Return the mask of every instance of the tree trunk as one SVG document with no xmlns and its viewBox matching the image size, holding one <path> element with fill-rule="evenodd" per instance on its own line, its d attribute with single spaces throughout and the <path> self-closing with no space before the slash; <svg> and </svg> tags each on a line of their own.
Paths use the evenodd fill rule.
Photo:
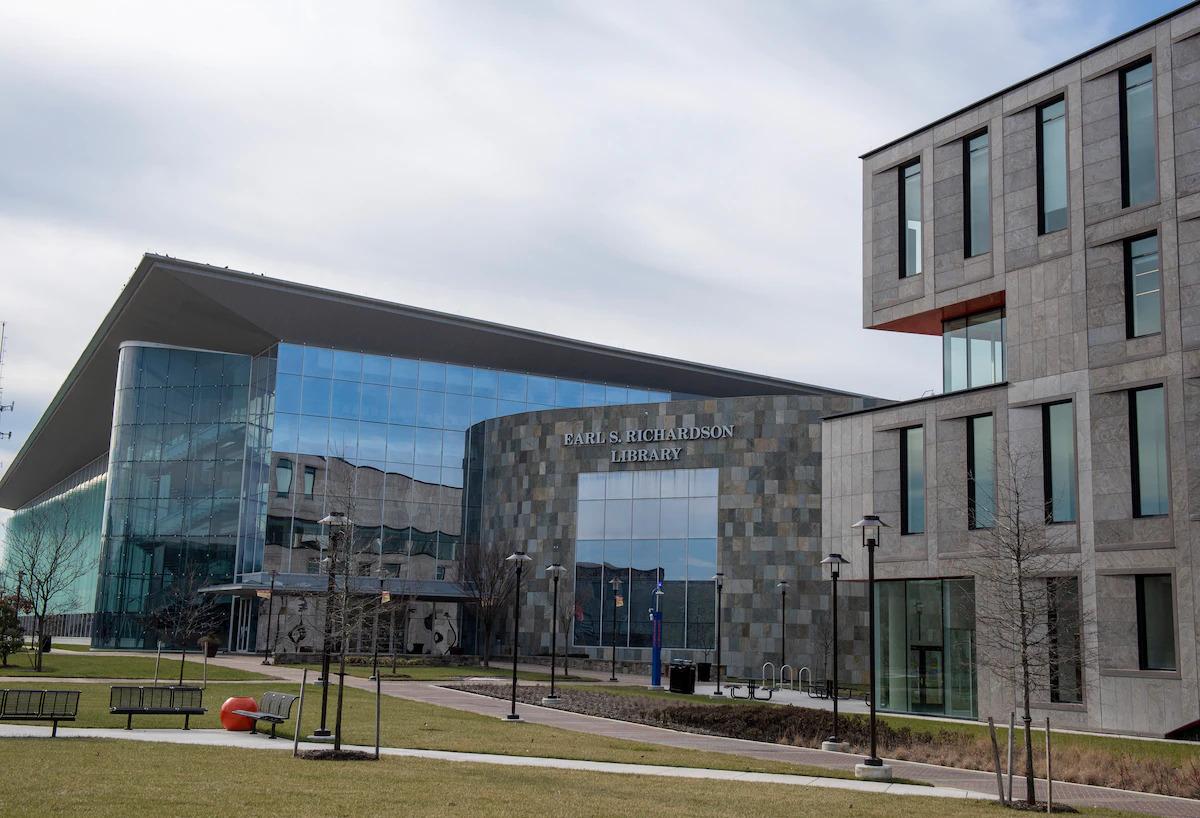
<svg viewBox="0 0 1200 818">
<path fill-rule="evenodd" d="M 342 649 L 339 653 L 339 678 L 336 708 L 334 735 L 334 749 L 336 753 L 341 750 L 342 734 L 343 698 L 345 671 L 345 643 L 343 643 Z"/>
<path fill-rule="evenodd" d="M 490 666 L 491 649 L 492 641 L 492 633 L 493 623 L 489 620 L 483 623 L 484 627 L 484 638 L 480 653 L 481 655 L 481 665 L 486 668 Z"/>
<path fill-rule="evenodd" d="M 43 654 L 41 649 L 43 644 L 45 623 L 47 604 L 42 607 L 40 612 L 35 619 L 34 637 L 36 642 L 35 646 L 35 670 L 40 673 L 43 669 Z"/>
</svg>

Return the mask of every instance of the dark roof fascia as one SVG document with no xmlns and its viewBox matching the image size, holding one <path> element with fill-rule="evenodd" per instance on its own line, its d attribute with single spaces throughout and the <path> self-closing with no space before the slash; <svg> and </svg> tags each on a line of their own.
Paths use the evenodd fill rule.
<svg viewBox="0 0 1200 818">
<path fill-rule="evenodd" d="M 1200 0 L 1193 0 L 1184 5 L 1073 56 L 961 108 L 926 125 L 888 142 L 859 156 L 863 160 L 906 140 L 940 125 L 1004 95 L 1088 57 L 1125 39 L 1169 20 L 1199 5 Z"/>
<path fill-rule="evenodd" d="M 1006 380 L 998 383 L 950 392 L 931 395 L 925 395 L 911 400 L 889 402 L 874 406 L 849 411 L 823 417 L 822 422 L 891 409 L 906 407 L 926 402 L 959 397 L 1001 388 L 1006 388 L 1010 385 Z"/>
</svg>

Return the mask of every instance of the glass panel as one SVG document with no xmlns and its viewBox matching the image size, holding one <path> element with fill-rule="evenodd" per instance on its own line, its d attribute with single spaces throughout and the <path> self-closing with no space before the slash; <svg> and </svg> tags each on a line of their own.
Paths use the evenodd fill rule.
<svg viewBox="0 0 1200 818">
<path fill-rule="evenodd" d="M 945 601 L 945 667 L 946 715 L 969 718 L 977 718 L 975 691 L 976 687 L 975 618 L 974 581 L 970 579 L 949 579 L 942 582 Z"/>
<path fill-rule="evenodd" d="M 632 502 L 632 532 L 631 536 L 635 539 L 658 539 L 659 533 L 660 499 L 637 499 Z"/>
<path fill-rule="evenodd" d="M 1169 510 L 1169 497 L 1164 392 L 1162 386 L 1132 391 L 1134 434 L 1133 438 L 1134 488 L 1134 504 L 1136 516 L 1166 515 Z"/>
<path fill-rule="evenodd" d="M 943 341 L 944 391 L 951 392 L 967 388 L 967 340 L 965 319 L 956 319 L 944 323 Z"/>
<path fill-rule="evenodd" d="M 449 365 L 446 367 L 445 386 L 445 392 L 463 395 L 470 395 L 472 390 L 473 371 L 470 367 Z"/>
<path fill-rule="evenodd" d="M 968 419 L 968 515 L 970 528 L 991 528 L 995 522 L 995 492 L 994 423 L 993 416 L 987 415 Z"/>
<path fill-rule="evenodd" d="M 415 462 L 420 465 L 428 465 L 441 466 L 441 455 L 442 435 L 441 430 L 420 428 L 416 430 L 416 449 Z"/>
<path fill-rule="evenodd" d="M 277 348 L 277 373 L 301 374 L 303 365 L 303 350 L 300 346 L 289 344 L 279 344 Z"/>
<path fill-rule="evenodd" d="M 445 395 L 445 409 L 444 422 L 445 428 L 465 431 L 472 424 L 472 400 L 468 395 L 449 394 Z"/>
<path fill-rule="evenodd" d="M 498 381 L 497 372 L 490 370 L 477 369 L 474 373 L 473 386 L 473 395 L 486 398 L 496 398 L 498 394 Z"/>
<path fill-rule="evenodd" d="M 685 538 L 688 534 L 688 499 L 669 499 L 665 498 L 661 501 L 660 536 L 664 538 Z"/>
<path fill-rule="evenodd" d="M 1127 242 L 1127 278 L 1130 338 L 1160 333 L 1161 329 L 1161 285 L 1157 236 L 1150 236 Z"/>
<path fill-rule="evenodd" d="M 584 384 L 583 391 L 583 406 L 597 406 L 604 405 L 605 401 L 605 390 L 603 385 L 597 384 Z"/>
<path fill-rule="evenodd" d="M 919 161 L 901 168 L 902 199 L 901 203 L 902 221 L 901 244 L 901 277 L 907 277 L 919 274 L 922 270 L 922 245 L 921 168 Z"/>
<path fill-rule="evenodd" d="M 877 645 L 875 646 L 877 670 L 877 701 L 881 710 L 908 711 L 908 658 L 905 589 L 905 581 L 880 581 L 875 584 Z"/>
<path fill-rule="evenodd" d="M 410 426 L 388 426 L 387 437 L 387 461 L 394 463 L 412 463 L 414 458 L 415 436 L 415 430 Z"/>
<path fill-rule="evenodd" d="M 603 645 L 612 645 L 615 638 L 617 645 L 622 647 L 628 644 L 629 613 L 630 607 L 627 603 L 631 549 L 631 542 L 627 539 L 616 541 L 606 539 L 604 551 L 604 596 L 602 616 L 604 620 L 602 639 Z M 620 580 L 620 588 L 614 588 L 612 584 L 613 579 Z"/>
<path fill-rule="evenodd" d="M 1140 66 L 1122 72 L 1122 108 L 1124 140 L 1123 164 L 1124 176 L 1124 206 L 1131 206 L 1151 201 L 1156 197 L 1156 157 L 1153 85 L 1153 63 L 1146 63 Z"/>
<path fill-rule="evenodd" d="M 689 501 L 689 512 L 688 537 L 717 537 L 717 505 L 713 498 L 696 498 Z"/>
<path fill-rule="evenodd" d="M 400 388 L 392 388 L 390 397 L 389 416 L 390 422 L 408 425 L 415 425 L 417 412 L 417 393 L 414 389 Z"/>
<path fill-rule="evenodd" d="M 1039 108 L 1040 127 L 1039 142 L 1041 165 L 1040 189 L 1041 201 L 1041 232 L 1045 234 L 1064 229 L 1067 225 L 1067 170 L 1065 116 L 1065 100 L 1059 100 Z"/>
<path fill-rule="evenodd" d="M 990 154 L 988 133 L 983 133 L 966 142 L 966 154 L 968 214 L 966 255 L 973 256 L 988 252 L 991 246 L 990 175 Z"/>
<path fill-rule="evenodd" d="M 1047 607 L 1047 626 L 1049 661 L 1048 670 L 1051 702 L 1082 702 L 1081 614 L 1078 579 L 1072 577 L 1055 577 L 1046 579 Z"/>
<path fill-rule="evenodd" d="M 582 500 L 578 503 L 577 516 L 577 529 L 576 536 L 578 540 L 593 539 L 602 539 L 604 535 L 604 501 L 601 499 L 592 501 Z"/>
<path fill-rule="evenodd" d="M 1046 474 L 1047 522 L 1061 522 L 1074 521 L 1076 516 L 1075 434 L 1074 429 L 1073 405 L 1070 401 L 1045 406 L 1043 412 L 1044 467 Z"/>
<path fill-rule="evenodd" d="M 422 361 L 419 364 L 419 385 L 422 390 L 444 391 L 446 376 L 446 368 L 444 364 Z"/>
<path fill-rule="evenodd" d="M 327 452 L 329 421 L 327 417 L 315 417 L 306 415 L 301 418 L 299 439 L 297 451 L 300 453 L 321 456 L 325 456 Z"/>
<path fill-rule="evenodd" d="M 280 459 L 276 466 L 276 483 L 275 487 L 277 496 L 282 497 L 286 497 L 290 493 L 293 476 L 293 465 L 291 461 L 286 459 Z"/>
<path fill-rule="evenodd" d="M 936 580 L 907 581 L 908 640 L 909 644 L 909 696 L 910 708 L 916 712 L 944 713 L 943 687 L 943 657 L 942 646 L 943 630 L 941 581 Z"/>
<path fill-rule="evenodd" d="M 301 409 L 304 414 L 328 416 L 330 412 L 331 381 L 323 378 L 303 377 Z"/>
<path fill-rule="evenodd" d="M 606 498 L 611 499 L 626 499 L 632 497 L 632 473 L 628 472 L 612 472 L 607 475 L 606 492 Z"/>
<path fill-rule="evenodd" d="M 445 395 L 441 392 L 433 392 L 422 390 L 418 393 L 418 400 L 417 423 L 421 426 L 439 428 L 443 427 L 443 412 Z"/>
<path fill-rule="evenodd" d="M 633 495 L 636 498 L 656 498 L 660 497 L 660 476 L 661 472 L 657 471 L 634 472 Z"/>
<path fill-rule="evenodd" d="M 388 419 L 389 388 L 383 385 L 375 384 L 364 384 L 361 388 L 361 409 L 360 416 L 362 420 L 381 423 L 386 423 Z"/>
<path fill-rule="evenodd" d="M 605 538 L 610 540 L 615 539 L 630 539 L 632 528 L 632 501 L 607 499 L 605 503 Z"/>
<path fill-rule="evenodd" d="M 333 356 L 331 350 L 314 347 L 305 347 L 303 370 L 306 376 L 326 378 L 332 377 L 333 371 Z"/>
<path fill-rule="evenodd" d="M 1003 351 L 1003 341 L 1004 319 L 1002 312 L 996 311 L 969 317 L 967 330 L 969 350 L 969 387 L 977 387 L 1002 382 L 1004 378 Z"/>
<path fill-rule="evenodd" d="M 603 571 L 603 556 L 604 544 L 602 540 L 578 540 L 576 544 L 576 567 L 575 590 L 576 619 L 573 630 L 574 644 L 582 646 L 598 646 L 600 642 L 600 633 L 602 625 L 602 614 L 601 610 Z"/>
<path fill-rule="evenodd" d="M 549 378 L 530 375 L 527 381 L 527 402 L 551 407 L 554 403 L 555 391 L 555 381 Z"/>
<path fill-rule="evenodd" d="M 924 533 L 925 527 L 924 435 L 922 426 L 903 430 L 901 434 L 902 530 L 903 534 Z"/>
<path fill-rule="evenodd" d="M 1148 575 L 1137 577 L 1137 596 L 1138 604 L 1141 668 L 1153 670 L 1177 670 L 1175 652 L 1175 630 L 1173 608 L 1172 579 L 1170 575 Z"/>
<path fill-rule="evenodd" d="M 527 379 L 525 375 L 517 373 L 501 372 L 499 376 L 499 397 L 504 400 L 524 402 L 526 398 L 526 387 Z"/>
<path fill-rule="evenodd" d="M 418 384 L 418 363 L 413 360 L 395 358 L 391 360 L 391 386 L 415 389 Z"/>
<path fill-rule="evenodd" d="M 387 357 L 378 355 L 363 355 L 362 368 L 362 380 L 367 383 L 382 384 L 387 385 L 390 381 L 391 360 Z"/>
<path fill-rule="evenodd" d="M 361 353 L 339 350 L 335 350 L 333 358 L 334 378 L 343 380 L 362 381 L 362 357 Z"/>
<path fill-rule="evenodd" d="M 583 405 L 583 384 L 578 382 L 563 380 L 558 380 L 556 384 L 556 390 L 555 405 L 563 407 L 578 407 Z"/>
<path fill-rule="evenodd" d="M 606 475 L 602 473 L 596 473 L 592 474 L 582 474 L 579 478 L 579 483 L 578 496 L 580 500 L 603 500 L 605 496 Z"/>
<path fill-rule="evenodd" d="M 336 417 L 354 419 L 359 417 L 361 398 L 361 382 L 333 381 L 332 394 L 332 415 Z"/>
<path fill-rule="evenodd" d="M 624 387 L 610 386 L 606 386 L 605 391 L 605 401 L 607 405 L 619 405 L 628 403 L 628 389 Z"/>
<path fill-rule="evenodd" d="M 672 539 L 659 541 L 659 559 L 661 566 L 664 593 L 661 599 L 661 608 L 663 612 L 663 647 L 683 647 L 685 643 L 685 628 L 687 603 L 686 562 L 686 545 L 683 539 Z"/>
</svg>

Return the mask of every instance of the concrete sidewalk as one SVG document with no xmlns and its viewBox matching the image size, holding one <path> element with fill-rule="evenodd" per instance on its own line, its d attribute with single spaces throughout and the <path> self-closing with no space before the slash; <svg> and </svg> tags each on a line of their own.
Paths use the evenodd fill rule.
<svg viewBox="0 0 1200 818">
<path fill-rule="evenodd" d="M 380 751 L 381 755 L 392 757 L 422 758 L 442 761 L 585 771 L 616 774 L 780 784 L 850 790 L 869 793 L 981 800 L 986 796 L 971 791 L 906 784 L 893 784 L 821 777 L 621 763 L 481 753 L 470 753 L 384 747 Z M 292 750 L 292 742 L 284 739 L 270 740 L 261 734 L 235 733 L 222 730 L 138 730 L 69 728 L 59 727 L 59 738 L 78 737 L 164 743 L 197 746 L 219 746 L 260 750 Z M 0 725 L 0 738 L 48 738 L 49 729 L 20 725 Z M 301 741 L 300 749 L 329 749 L 329 745 Z M 344 745 L 344 749 L 373 753 L 373 748 L 356 745 Z"/>
</svg>

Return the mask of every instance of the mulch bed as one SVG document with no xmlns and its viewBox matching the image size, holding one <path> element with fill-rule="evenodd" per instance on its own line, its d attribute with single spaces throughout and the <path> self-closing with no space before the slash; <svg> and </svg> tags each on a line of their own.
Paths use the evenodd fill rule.
<svg viewBox="0 0 1200 818">
<path fill-rule="evenodd" d="M 358 751 L 323 749 L 318 750 L 306 750 L 298 752 L 297 757 L 307 760 L 354 761 L 372 761 L 376 760 L 373 754 Z"/>
</svg>

